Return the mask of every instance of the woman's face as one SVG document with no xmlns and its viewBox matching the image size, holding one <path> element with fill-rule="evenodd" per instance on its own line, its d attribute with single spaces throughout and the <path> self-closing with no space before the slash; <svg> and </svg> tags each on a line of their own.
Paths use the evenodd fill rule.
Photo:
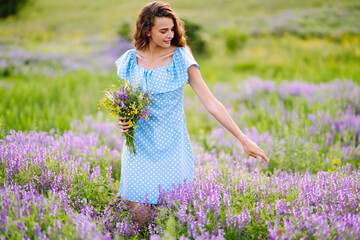
<svg viewBox="0 0 360 240">
<path fill-rule="evenodd" d="M 172 18 L 166 17 L 155 17 L 155 24 L 152 28 L 149 34 L 150 36 L 150 44 L 166 48 L 171 46 L 171 41 L 174 36 L 174 23 Z"/>
</svg>

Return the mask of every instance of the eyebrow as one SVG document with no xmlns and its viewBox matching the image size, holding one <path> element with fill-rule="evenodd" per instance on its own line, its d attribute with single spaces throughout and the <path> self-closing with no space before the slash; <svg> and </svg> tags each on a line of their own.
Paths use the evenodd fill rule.
<svg viewBox="0 0 360 240">
<path fill-rule="evenodd" d="M 168 28 L 160 28 L 160 30 L 166 30 L 170 28 Z M 173 28 L 174 28 L 174 26 L 170 27 Z"/>
</svg>

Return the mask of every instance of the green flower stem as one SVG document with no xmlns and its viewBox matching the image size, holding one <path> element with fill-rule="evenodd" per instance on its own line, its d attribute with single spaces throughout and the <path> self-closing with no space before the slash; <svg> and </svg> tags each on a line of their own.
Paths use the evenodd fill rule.
<svg viewBox="0 0 360 240">
<path fill-rule="evenodd" d="M 126 146 L 127 146 L 130 153 L 130 154 L 134 154 L 135 156 L 136 152 L 134 142 L 135 139 L 134 134 L 134 130 L 133 127 L 131 131 L 130 129 L 129 131 L 125 133 L 126 141 Z"/>
</svg>

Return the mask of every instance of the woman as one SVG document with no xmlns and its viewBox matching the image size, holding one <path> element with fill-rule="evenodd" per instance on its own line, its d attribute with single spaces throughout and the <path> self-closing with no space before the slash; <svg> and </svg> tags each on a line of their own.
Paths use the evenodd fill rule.
<svg viewBox="0 0 360 240">
<path fill-rule="evenodd" d="M 138 203 L 147 201 L 151 204 L 157 204 L 158 190 L 159 185 L 164 189 L 171 189 L 172 184 L 180 184 L 185 181 L 192 183 L 194 172 L 194 156 L 191 147 L 187 130 L 183 107 L 183 91 L 185 83 L 190 84 L 198 97 L 207 110 L 228 130 L 239 140 L 247 154 L 255 158 L 260 156 L 268 163 L 268 159 L 258 145 L 247 138 L 234 122 L 225 108 L 212 94 L 205 83 L 199 71 L 200 67 L 192 56 L 184 35 L 183 23 L 166 3 L 156 1 L 146 5 L 142 10 L 136 22 L 136 30 L 133 37 L 133 44 L 136 49 L 131 49 L 124 53 L 116 62 L 118 76 L 123 80 L 129 79 L 131 83 L 136 84 L 140 82 L 143 89 L 152 91 L 154 103 L 150 107 L 151 115 L 148 121 L 139 120 L 139 126 L 135 132 L 135 147 L 138 154 L 130 156 L 125 148 L 122 154 L 120 187 L 119 195 L 129 201 L 129 205 L 133 209 L 140 224 L 144 224 L 138 211 Z M 119 125 L 122 133 L 129 131 L 129 124 L 119 117 Z"/>
</svg>

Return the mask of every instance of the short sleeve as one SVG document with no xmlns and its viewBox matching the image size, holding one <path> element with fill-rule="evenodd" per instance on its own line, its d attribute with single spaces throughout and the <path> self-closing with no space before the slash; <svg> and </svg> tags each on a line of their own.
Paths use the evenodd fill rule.
<svg viewBox="0 0 360 240">
<path fill-rule="evenodd" d="M 129 79 L 130 75 L 129 73 L 131 68 L 132 60 L 131 62 L 132 56 L 132 49 L 126 51 L 119 59 L 115 61 L 115 63 L 117 70 L 117 74 L 120 79 L 124 81 L 128 79 Z"/>
<path fill-rule="evenodd" d="M 179 65 L 181 66 L 179 70 L 180 70 L 180 76 L 184 82 L 185 83 L 189 84 L 188 77 L 189 79 L 188 72 L 188 68 L 193 65 L 196 65 L 197 68 L 200 69 L 200 67 L 198 63 L 196 61 L 193 56 L 188 49 L 184 47 L 180 47 L 179 52 L 181 64 Z"/>
</svg>

